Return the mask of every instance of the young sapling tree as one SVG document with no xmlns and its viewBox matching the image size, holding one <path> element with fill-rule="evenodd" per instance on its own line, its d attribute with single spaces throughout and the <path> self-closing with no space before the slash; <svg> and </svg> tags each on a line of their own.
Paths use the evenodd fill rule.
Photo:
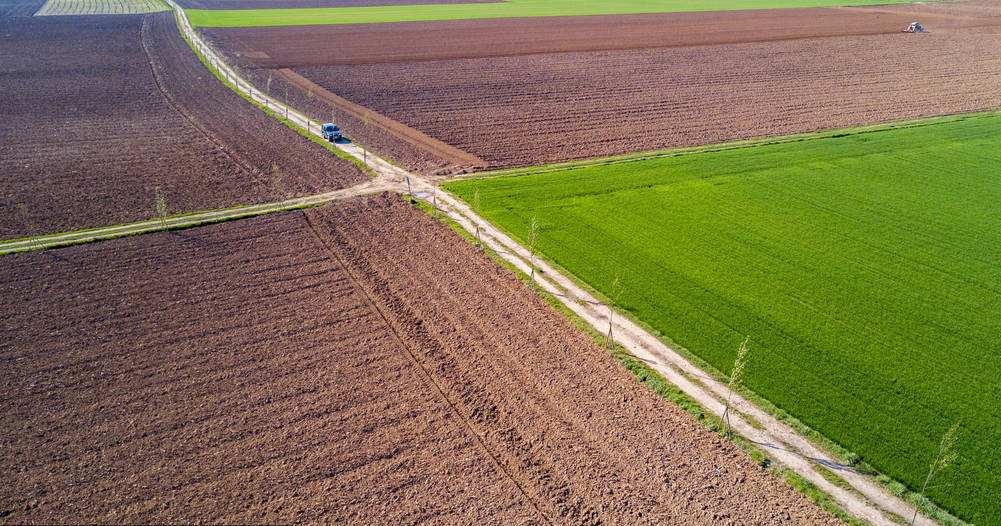
<svg viewBox="0 0 1001 526">
<path fill-rule="evenodd" d="M 162 228 L 166 229 L 167 225 L 166 221 L 169 209 L 166 195 L 159 187 L 155 187 L 155 206 L 156 214 L 160 222 Z"/>
<path fill-rule="evenodd" d="M 741 344 L 738 350 L 728 384 L 728 391 L 723 416 L 724 427 L 724 432 L 727 436 L 731 436 L 732 430 L 730 419 L 730 413 L 732 406 L 732 399 L 735 392 L 740 386 L 743 380 L 747 360 L 749 336 Z"/>
<path fill-rule="evenodd" d="M 959 456 L 956 450 L 956 443 L 960 427 L 960 422 L 956 421 L 945 433 L 941 441 L 936 455 L 930 466 L 925 480 L 921 490 L 920 495 L 927 497 L 926 493 L 933 478 L 941 472 L 951 466 Z M 915 524 L 918 512 L 916 507 L 910 523 L 911 526 Z"/>
</svg>

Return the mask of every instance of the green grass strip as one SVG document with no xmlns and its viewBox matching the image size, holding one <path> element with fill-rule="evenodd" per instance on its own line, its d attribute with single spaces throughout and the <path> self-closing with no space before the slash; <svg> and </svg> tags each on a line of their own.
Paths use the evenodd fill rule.
<svg viewBox="0 0 1001 526">
<path fill-rule="evenodd" d="M 736 10 L 873 5 L 905 3 L 909 0 L 510 0 L 505 2 L 464 4 L 438 4 L 321 8 L 211 10 L 193 9 L 187 10 L 190 21 L 196 27 L 240 27 L 386 23 L 391 22 L 480 19 L 527 17 L 604 15 Z"/>
</svg>

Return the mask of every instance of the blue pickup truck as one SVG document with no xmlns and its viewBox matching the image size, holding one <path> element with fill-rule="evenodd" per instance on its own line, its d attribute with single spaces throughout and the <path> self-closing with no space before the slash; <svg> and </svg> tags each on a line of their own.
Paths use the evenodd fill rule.
<svg viewBox="0 0 1001 526">
<path fill-rule="evenodd" d="M 321 132 L 324 139 L 328 140 L 330 142 L 334 142 L 342 140 L 343 136 L 339 127 L 332 123 L 324 123 L 321 128 Z"/>
</svg>

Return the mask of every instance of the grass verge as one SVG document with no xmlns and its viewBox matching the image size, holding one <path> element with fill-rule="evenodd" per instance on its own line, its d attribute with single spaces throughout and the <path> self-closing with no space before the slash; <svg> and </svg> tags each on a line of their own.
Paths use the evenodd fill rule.
<svg viewBox="0 0 1001 526">
<path fill-rule="evenodd" d="M 508 0 L 503 2 L 460 4 L 436 4 L 316 8 L 211 10 L 195 9 L 186 10 L 193 26 L 200 27 L 238 27 L 355 24 L 524 17 L 578 16 L 737 10 L 871 5 L 905 3 L 911 0 L 712 0 L 620 0 L 612 2 L 603 0 Z"/>
</svg>

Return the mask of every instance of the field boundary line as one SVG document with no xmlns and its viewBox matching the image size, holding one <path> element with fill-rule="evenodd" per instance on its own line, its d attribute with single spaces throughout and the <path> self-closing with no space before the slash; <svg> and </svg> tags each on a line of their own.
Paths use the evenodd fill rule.
<svg viewBox="0 0 1001 526">
<path fill-rule="evenodd" d="M 739 394 L 730 392 L 726 385 L 712 378 L 682 355 L 629 319 L 619 315 L 614 321 L 615 340 L 636 357 L 644 361 L 712 414 L 722 416 L 724 400 L 731 396 L 738 412 L 732 420 L 734 431 L 768 451 L 773 460 L 795 472 L 829 496 L 851 515 L 879 526 L 898 526 L 902 519 L 915 513 L 915 508 L 866 475 L 842 470 L 838 474 L 852 489 L 846 489 L 830 481 L 813 466 L 840 466 L 834 457 Z M 530 275 L 535 268 L 536 283 L 544 290 L 556 295 L 560 301 L 598 331 L 605 332 L 609 323 L 604 303 L 537 257 L 498 228 L 481 218 L 457 197 L 442 191 L 431 181 L 403 170 L 353 143 L 335 145 L 387 180 L 398 193 L 410 193 L 447 215 L 470 234 L 479 231 L 484 242 L 516 268 Z M 231 82 L 230 87 L 267 107 L 277 117 L 284 113 L 284 120 L 304 128 L 312 135 L 319 135 L 317 124 L 300 112 L 265 94 L 244 79 L 211 48 L 192 27 L 183 9 L 173 0 L 165 0 L 175 11 L 179 29 L 192 47 L 203 55 L 206 67 L 217 68 L 218 74 Z M 922 526 L 936 526 L 935 522 L 919 512 L 916 523 Z"/>
<path fill-rule="evenodd" d="M 373 180 L 349 188 L 276 202 L 242 206 L 170 216 L 162 219 L 156 218 L 117 225 L 83 229 L 66 232 L 19 238 L 0 241 L 0 256 L 24 252 L 32 252 L 144 234 L 191 228 L 216 223 L 319 206 L 338 200 L 377 193 L 391 189 L 390 186 L 379 180 Z"/>
<path fill-rule="evenodd" d="M 691 147 L 672 148 L 576 160 L 531 166 L 514 167 L 463 174 L 451 177 L 449 181 L 464 179 L 480 179 L 521 176 L 592 167 L 644 161 L 648 160 L 727 151 L 758 147 L 855 136 L 867 134 L 945 124 L 971 119 L 1001 115 L 1001 110 L 988 110 L 977 112 L 953 114 L 919 119 L 904 120 L 856 127 L 842 128 L 799 134 L 784 135 L 735 141 Z"/>
<path fill-rule="evenodd" d="M 488 162 L 470 153 L 437 139 L 392 118 L 343 98 L 289 68 L 277 69 L 278 74 L 295 87 L 308 90 L 316 97 L 360 120 L 368 122 L 384 132 L 409 144 L 453 163 L 474 168 L 482 168 L 488 166 Z"/>
</svg>

